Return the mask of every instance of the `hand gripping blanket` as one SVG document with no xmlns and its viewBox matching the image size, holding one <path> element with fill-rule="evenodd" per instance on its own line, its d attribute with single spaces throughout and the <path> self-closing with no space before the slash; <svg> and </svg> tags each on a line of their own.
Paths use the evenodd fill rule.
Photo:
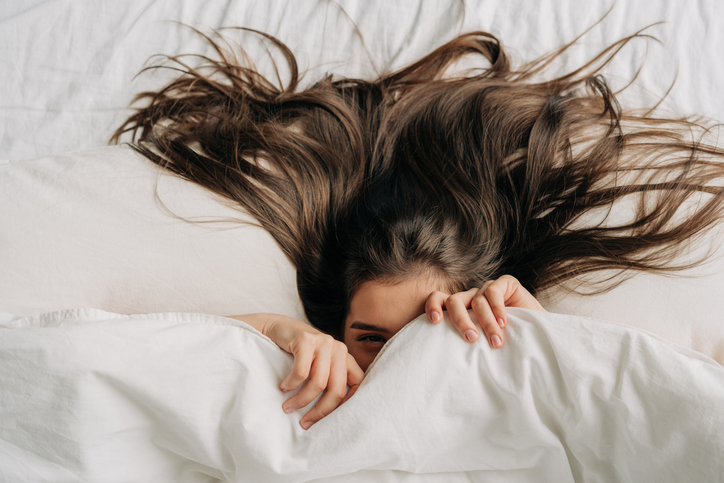
<svg viewBox="0 0 724 483">
<path fill-rule="evenodd" d="M 494 351 L 484 342 L 466 344 L 448 323 L 433 326 L 422 318 L 408 325 L 384 347 L 355 396 L 306 432 L 298 425 L 304 409 L 288 416 L 280 408 L 286 397 L 277 387 L 292 366 L 292 359 L 261 334 L 242 323 L 217 316 L 177 313 L 126 316 L 94 310 L 71 310 L 32 317 L 0 319 L 0 481 L 186 482 L 367 481 L 604 482 L 724 482 L 724 368 L 709 358 L 635 330 L 590 319 L 511 309 L 504 348 Z"/>
</svg>

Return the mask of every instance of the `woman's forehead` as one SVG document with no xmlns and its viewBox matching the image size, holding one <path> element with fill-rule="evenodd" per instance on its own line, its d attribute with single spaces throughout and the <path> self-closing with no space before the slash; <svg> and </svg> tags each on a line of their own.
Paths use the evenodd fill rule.
<svg viewBox="0 0 724 483">
<path fill-rule="evenodd" d="M 384 283 L 377 281 L 370 281 L 362 283 L 352 297 L 345 327 L 350 328 L 355 322 L 359 328 L 365 324 L 382 328 L 389 332 L 395 332 L 411 320 L 424 312 L 425 302 L 430 293 L 438 289 L 438 283 L 427 276 L 406 279 L 396 284 Z"/>
</svg>

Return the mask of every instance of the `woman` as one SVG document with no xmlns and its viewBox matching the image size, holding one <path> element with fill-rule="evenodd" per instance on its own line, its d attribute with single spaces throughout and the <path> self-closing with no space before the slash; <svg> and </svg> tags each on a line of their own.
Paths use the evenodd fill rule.
<svg viewBox="0 0 724 483">
<path fill-rule="evenodd" d="M 259 32 L 284 55 L 291 75 L 287 86 L 277 86 L 209 39 L 221 60 L 208 60 L 203 73 L 174 58 L 186 73 L 161 90 L 138 95 L 146 104 L 113 135 L 116 142 L 124 132 L 131 131 L 135 149 L 156 163 L 237 203 L 270 232 L 297 268 L 298 290 L 309 320 L 317 329 L 287 317 L 270 314 L 237 315 L 295 356 L 294 368 L 279 387 L 286 391 L 305 386 L 283 404 L 286 412 L 305 406 L 323 392 L 320 401 L 300 421 L 306 429 L 354 393 L 367 368 L 386 341 L 415 317 L 425 312 L 433 323 L 441 322 L 444 309 L 467 342 L 477 342 L 481 328 L 493 349 L 504 345 L 505 306 L 544 310 L 531 293 L 600 270 L 676 270 L 690 267 L 671 263 L 683 244 L 710 228 L 722 213 L 724 190 L 711 184 L 724 174 L 714 159 L 724 153 L 690 135 L 705 132 L 694 123 L 623 112 L 598 72 L 632 36 L 615 43 L 580 69 L 550 80 L 541 80 L 546 69 L 569 46 L 515 70 L 495 37 L 479 31 L 458 37 L 407 68 L 371 81 L 327 77 L 302 90 L 294 56 L 280 41 Z M 611 220 L 606 214 L 613 202 L 635 198 L 637 205 L 629 220 Z M 487 61 L 477 70 L 448 72 L 460 58 L 478 55 Z M 693 200 L 699 203 L 682 218 L 680 210 Z M 610 278 L 596 290 L 606 290 L 617 281 Z M 603 213 L 595 224 L 582 216 Z M 467 311 L 472 309 L 480 325 L 474 324 Z"/>
</svg>

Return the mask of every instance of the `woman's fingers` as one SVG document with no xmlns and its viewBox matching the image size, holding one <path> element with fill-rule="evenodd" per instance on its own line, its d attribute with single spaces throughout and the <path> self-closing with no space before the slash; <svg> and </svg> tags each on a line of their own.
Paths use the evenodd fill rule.
<svg viewBox="0 0 724 483">
<path fill-rule="evenodd" d="M 285 392 L 293 390 L 300 386 L 305 381 L 309 375 L 311 366 L 314 359 L 315 351 L 311 348 L 301 348 L 294 356 L 294 361 L 292 370 L 280 384 L 280 389 Z"/>
<path fill-rule="evenodd" d="M 349 388 L 346 395 L 342 401 L 341 404 L 345 403 L 357 390 L 359 386 L 365 377 L 365 374 L 352 355 L 347 354 L 347 384 Z"/>
<path fill-rule="evenodd" d="M 300 391 L 295 395 L 290 398 L 282 405 L 285 412 L 292 412 L 293 410 L 307 406 L 310 402 L 326 389 L 329 381 L 331 365 L 332 343 L 318 346 L 311 367 L 309 378 Z"/>
<path fill-rule="evenodd" d="M 425 306 L 425 311 L 430 321 L 435 324 L 440 323 L 443 319 L 443 308 L 445 300 L 449 297 L 449 294 L 438 291 L 434 291 L 428 297 Z"/>
<path fill-rule="evenodd" d="M 426 303 L 425 310 L 428 316 L 433 323 L 439 323 L 442 319 L 442 310 L 446 309 L 453 324 L 463 338 L 470 342 L 475 342 L 479 337 L 479 330 L 468 314 L 468 310 L 479 291 L 478 289 L 471 289 L 471 290 L 450 295 L 443 292 L 434 292 L 429 295 Z M 486 335 L 497 335 L 497 339 L 492 339 L 497 343 L 502 343 L 502 335 L 499 331 L 493 334 L 485 331 Z M 498 344 L 496 347 L 503 344 Z"/>
<path fill-rule="evenodd" d="M 517 307 L 535 310 L 545 311 L 538 301 L 523 287 L 517 279 L 509 275 L 504 275 L 493 281 L 485 282 L 480 289 L 474 289 L 449 295 L 442 292 L 432 292 L 426 300 L 425 309 L 429 319 L 434 323 L 442 321 L 442 310 L 446 309 L 453 324 L 464 339 L 470 342 L 475 342 L 479 337 L 479 330 L 468 314 L 468 310 L 472 309 L 476 316 L 489 344 L 496 349 L 504 344 L 503 329 L 507 324 L 507 316 L 506 307 Z"/>
<path fill-rule="evenodd" d="M 451 295 L 445 300 L 444 305 L 453 324 L 463 338 L 469 342 L 475 342 L 479 337 L 478 330 L 470 317 L 468 313 L 468 309 L 473 298 L 478 290 L 474 289 L 465 292 L 461 292 Z"/>
<path fill-rule="evenodd" d="M 491 347 L 498 348 L 502 346 L 504 341 L 503 337 L 502 328 L 504 326 L 505 308 L 504 300 L 496 288 L 495 283 L 485 283 L 481 289 L 477 291 L 471 302 L 471 306 L 482 328 Z"/>
<path fill-rule="evenodd" d="M 349 353 L 345 344 L 300 321 L 289 317 L 270 314 L 252 314 L 243 317 L 253 326 L 269 337 L 283 350 L 291 354 L 294 358 L 292 369 L 279 385 L 280 391 L 291 391 L 304 384 L 300 391 L 286 400 L 282 406 L 284 411 L 288 413 L 307 406 L 318 396 L 324 392 L 315 407 L 304 415 L 300 422 L 305 429 L 327 415 L 351 396 L 365 377 L 364 373 L 355 360 Z"/>
<path fill-rule="evenodd" d="M 546 311 L 534 296 L 523 287 L 517 279 L 509 275 L 503 275 L 495 282 L 500 282 L 502 288 L 505 306 L 523 308 L 540 311 Z"/>
<path fill-rule="evenodd" d="M 314 407 L 304 415 L 300 422 L 301 426 L 306 429 L 330 413 L 339 406 L 346 395 L 347 391 L 347 370 L 346 351 L 336 350 L 332 353 L 331 365 L 325 393 Z"/>
<path fill-rule="evenodd" d="M 429 319 L 434 323 L 439 323 L 442 319 L 442 310 L 446 308 L 453 324 L 461 335 L 469 342 L 475 342 L 479 337 L 479 330 L 468 314 L 468 309 L 472 308 L 477 317 L 481 327 L 492 347 L 501 347 L 503 343 L 503 335 L 497 320 L 499 315 L 497 308 L 492 310 L 484 294 L 485 289 L 491 286 L 494 282 L 487 282 L 482 289 L 475 289 L 450 295 L 443 292 L 432 292 L 426 300 L 425 309 Z M 505 320 L 504 306 L 501 320 Z"/>
<path fill-rule="evenodd" d="M 494 320 L 488 321 L 502 328 L 507 324 L 506 306 L 518 306 L 511 303 L 511 297 L 516 291 L 518 287 L 523 290 L 517 280 L 511 276 L 503 276 L 494 281 L 484 284 L 480 291 L 487 301 Z"/>
<path fill-rule="evenodd" d="M 314 408 L 305 415 L 300 422 L 301 426 L 306 430 L 313 424 L 325 417 L 351 397 L 357 389 L 365 376 L 364 373 L 352 356 L 347 353 L 346 346 L 338 341 L 339 346 L 335 348 L 332 358 L 332 365 L 328 385 L 325 393 Z"/>
<path fill-rule="evenodd" d="M 346 346 L 342 342 L 335 341 L 318 347 L 313 354 L 313 360 L 309 378 L 298 394 L 288 399 L 283 405 L 284 411 L 288 413 L 306 406 L 323 391 L 324 393 L 313 409 L 307 412 L 300 421 L 300 425 L 306 429 L 329 414 L 340 405 L 352 396 L 363 379 L 366 376 L 353 357 L 348 354 Z"/>
</svg>

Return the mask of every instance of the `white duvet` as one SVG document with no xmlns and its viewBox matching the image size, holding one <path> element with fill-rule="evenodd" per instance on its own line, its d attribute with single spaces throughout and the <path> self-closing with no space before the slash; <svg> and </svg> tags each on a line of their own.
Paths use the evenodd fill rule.
<svg viewBox="0 0 724 483">
<path fill-rule="evenodd" d="M 165 482 L 236 481 L 365 481 L 373 475 L 380 481 L 548 481 L 715 482 L 724 480 L 724 368 L 705 356 L 626 327 L 583 318 L 511 309 L 505 348 L 493 351 L 485 343 L 467 344 L 447 323 L 435 326 L 422 319 L 411 323 L 386 345 L 354 397 L 306 432 L 298 425 L 303 410 L 289 416 L 280 409 L 285 397 L 276 386 L 291 368 L 291 357 L 246 324 L 215 316 L 181 313 L 124 316 L 96 310 L 71 310 L 24 318 L 5 316 L 0 331 L 0 481 L 86 481 L 99 482 L 144 481 Z"/>
<path fill-rule="evenodd" d="M 118 315 L 91 310 L 74 310 L 21 319 L 6 317 L 0 325 L 0 482 L 119 481 L 187 482 L 208 481 L 539 481 L 724 482 L 724 369 L 705 357 L 627 328 L 579 318 L 513 311 L 506 347 L 499 351 L 465 344 L 451 328 L 415 322 L 389 343 L 356 396 L 306 433 L 297 424 L 303 413 L 284 415 L 278 383 L 290 368 L 290 358 L 257 333 L 233 320 L 196 314 Z M 192 32 L 173 23 L 177 21 L 203 29 L 243 25 L 277 35 L 296 52 L 309 82 L 326 72 L 367 77 L 403 66 L 464 31 L 482 29 L 498 34 L 518 64 L 567 43 L 615 8 L 567 57 L 565 68 L 576 68 L 608 44 L 662 20 L 648 31 L 663 42 L 633 42 L 606 72 L 614 85 L 623 85 L 644 65 L 624 106 L 652 105 L 667 91 L 663 115 L 699 114 L 721 120 L 724 112 L 722 45 L 724 41 L 724 3 L 717 0 L 604 0 L 596 2 L 520 0 L 353 0 L 325 1 L 147 0 L 75 2 L 70 0 L 0 0 L 0 161 L 0 177 L 0 311 L 32 314 L 69 307 L 97 306 L 122 312 L 143 311 L 278 311 L 302 318 L 292 267 L 265 233 L 186 224 L 162 214 L 152 195 L 158 173 L 122 148 L 28 160 L 44 154 L 102 146 L 124 117 L 132 94 L 164 84 L 160 71 L 131 81 L 152 54 L 208 52 Z M 724 270 L 719 263 L 688 279 L 645 274 L 600 297 L 548 297 L 547 308 L 607 318 L 646 329 L 724 360 L 724 297 Z M 227 212 L 195 188 L 160 176 L 163 200 L 184 214 L 211 216 Z M 246 51 L 264 68 L 265 46 L 242 35 Z"/>
</svg>

